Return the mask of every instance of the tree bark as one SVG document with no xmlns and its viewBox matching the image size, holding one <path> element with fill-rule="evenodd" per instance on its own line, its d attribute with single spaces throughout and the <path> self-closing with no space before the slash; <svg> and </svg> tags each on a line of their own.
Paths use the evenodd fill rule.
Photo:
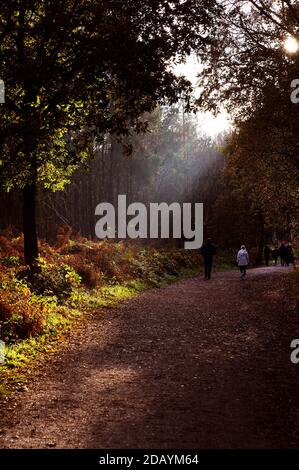
<svg viewBox="0 0 299 470">
<path fill-rule="evenodd" d="M 25 264 L 33 267 L 38 257 L 38 245 L 36 225 L 36 182 L 35 180 L 23 188 L 23 221 L 24 243 L 24 252 Z"/>
</svg>

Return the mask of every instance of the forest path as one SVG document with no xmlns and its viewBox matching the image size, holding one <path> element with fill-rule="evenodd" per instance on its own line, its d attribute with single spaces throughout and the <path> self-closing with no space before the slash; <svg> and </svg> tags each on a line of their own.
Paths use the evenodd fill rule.
<svg viewBox="0 0 299 470">
<path fill-rule="evenodd" d="M 290 362 L 290 341 L 299 336 L 299 322 L 293 306 L 282 291 L 282 281 L 288 269 L 277 267 L 251 269 L 245 281 L 240 281 L 238 271 L 216 273 L 210 281 L 205 281 L 200 277 L 184 280 L 163 288 L 148 291 L 96 316 L 79 335 L 73 334 L 59 353 L 54 355 L 28 386 L 29 391 L 17 394 L 15 407 L 11 410 L 3 410 L 0 420 L 0 447 L 11 448 L 69 447 L 90 448 L 201 448 L 299 447 L 299 367 Z"/>
</svg>

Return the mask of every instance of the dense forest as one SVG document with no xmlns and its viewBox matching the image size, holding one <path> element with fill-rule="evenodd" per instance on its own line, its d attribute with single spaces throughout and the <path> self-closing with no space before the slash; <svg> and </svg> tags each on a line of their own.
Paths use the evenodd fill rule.
<svg viewBox="0 0 299 470">
<path fill-rule="evenodd" d="M 51 23 L 56 14 L 55 2 L 35 13 L 28 3 L 17 14 L 7 6 L 3 9 L 3 23 L 10 17 L 3 39 L 1 70 L 6 86 L 6 101 L 2 118 L 2 160 L 1 227 L 24 231 L 26 261 L 31 262 L 36 252 L 35 223 L 39 237 L 52 240 L 59 226 L 68 225 L 74 232 L 90 238 L 94 238 L 95 208 L 100 201 L 116 202 L 117 194 L 126 194 L 129 201 L 196 201 L 205 203 L 205 233 L 215 239 L 221 247 L 236 247 L 244 240 L 250 245 L 263 247 L 264 243 L 295 237 L 298 212 L 298 185 L 297 106 L 290 101 L 290 84 L 298 68 L 296 54 L 289 54 L 280 46 L 286 31 L 291 34 L 296 17 L 294 8 L 283 7 L 283 14 L 267 13 L 263 3 L 257 8 L 244 8 L 236 1 L 223 13 L 221 4 L 206 1 L 200 9 L 196 2 L 175 7 L 167 2 L 156 12 L 146 5 L 139 8 L 115 2 L 103 2 L 103 9 L 92 16 L 84 16 L 86 5 L 82 2 L 82 10 L 73 10 L 70 41 L 62 45 L 61 41 L 68 10 L 59 19 L 61 29 L 56 29 L 53 41 L 46 43 L 39 27 L 53 33 Z M 199 126 L 193 113 L 198 109 L 208 109 L 217 112 L 220 104 L 228 109 L 235 122 L 235 130 L 212 141 Z M 167 65 L 170 59 L 180 61 L 192 50 L 204 64 L 198 80 L 203 93 L 195 100 L 190 82 L 183 76 L 176 77 Z M 99 62 L 100 46 L 94 40 L 80 33 L 85 24 L 99 21 L 100 16 L 109 29 L 109 47 Z M 161 31 L 140 49 L 140 43 L 123 44 L 123 52 L 119 47 L 120 38 L 124 38 L 127 27 L 134 25 L 134 35 L 145 34 L 156 14 L 160 15 Z M 80 83 L 79 73 L 66 91 L 66 81 L 84 45 L 93 51 L 85 64 L 80 57 L 80 69 L 95 68 Z M 167 16 L 168 23 L 173 25 L 157 63 L 152 62 L 151 51 L 158 47 Z M 32 37 L 32 41 L 21 43 L 22 37 L 15 43 L 18 53 L 12 60 L 13 42 L 8 41 L 14 27 Z M 97 87 L 97 75 L 114 73 L 115 81 L 102 82 L 101 88 Z M 217 39 L 202 41 L 202 30 L 217 33 Z M 29 134 L 37 150 L 22 149 Z M 191 29 L 192 35 L 175 44 L 175 40 L 184 34 L 185 28 Z M 186 15 L 186 22 L 176 27 L 175 17 L 179 14 Z M 21 76 L 18 71 L 26 59 L 27 77 Z M 164 67 L 164 83 L 157 75 L 151 84 L 148 77 L 162 72 Z M 36 70 L 34 63 L 36 59 L 44 60 L 44 66 Z M 64 58 L 73 57 L 67 68 L 63 68 Z M 83 94 L 82 86 L 93 91 L 94 95 Z M 105 46 L 106 36 L 99 36 L 96 40 Z M 37 221 L 34 214 L 36 188 L 37 192 Z M 40 130 L 31 127 L 42 119 Z M 47 92 L 47 86 L 57 88 L 55 93 Z M 137 65 L 138 54 L 142 54 L 142 65 Z M 257 26 L 249 27 L 250 19 L 254 19 Z M 126 61 L 126 66 L 117 65 L 117 60 Z M 31 192 L 27 183 L 33 176 Z M 28 90 L 27 94 L 20 93 L 25 85 Z M 115 13 L 114 24 L 110 18 L 111 12 Z M 240 41 L 232 40 L 237 32 Z M 104 98 L 107 116 L 103 115 Z M 94 67 L 98 61 L 103 69 Z M 133 29 L 128 40 L 133 41 Z M 142 27 L 137 21 L 143 17 Z M 75 95 L 75 87 L 81 91 Z M 49 61 L 55 56 L 56 63 Z"/>
<path fill-rule="evenodd" d="M 208 226 L 214 223 L 209 212 L 220 191 L 222 170 L 224 166 L 224 157 L 220 149 L 225 137 L 214 139 L 202 134 L 195 114 L 186 114 L 183 105 L 174 105 L 167 108 L 157 108 L 152 114 L 143 117 L 147 123 L 147 130 L 142 133 L 134 133 L 128 137 L 105 134 L 93 149 L 93 153 L 85 168 L 76 170 L 70 183 L 63 191 L 59 191 L 59 182 L 51 188 L 54 192 L 45 189 L 38 195 L 38 231 L 40 236 L 50 240 L 55 238 L 58 228 L 66 225 L 72 228 L 73 232 L 92 239 L 95 235 L 95 220 L 94 209 L 99 202 L 104 201 L 110 202 L 117 206 L 117 195 L 126 194 L 128 203 L 138 201 L 148 204 L 152 202 L 204 202 L 207 208 Z M 3 206 L 4 210 L 1 217 L 2 229 L 10 226 L 22 231 L 21 194 L 12 192 L 7 194 L 2 193 Z M 10 206 L 19 207 L 19 212 L 11 212 Z"/>
<path fill-rule="evenodd" d="M 284 349 L 290 338 L 280 337 L 285 321 L 284 308 L 292 326 L 294 309 L 298 309 L 298 271 L 296 264 L 299 240 L 299 2 L 291 0 L 125 0 L 12 0 L 0 3 L 0 404 L 26 375 L 25 370 L 55 351 L 71 331 L 87 328 L 89 333 L 80 342 L 77 356 L 67 348 L 74 363 L 81 367 L 81 356 L 89 362 L 76 372 L 91 368 L 90 379 L 101 373 L 99 384 L 110 366 L 109 384 L 98 392 L 96 378 L 88 391 L 95 403 L 104 390 L 112 391 L 120 383 L 130 387 L 144 369 L 151 385 L 144 384 L 140 410 L 147 411 L 144 396 L 148 386 L 153 408 L 161 401 L 161 408 L 153 416 L 152 448 L 157 447 L 155 421 L 167 419 L 160 390 L 166 390 L 186 427 L 186 448 L 197 446 L 192 434 L 197 425 L 201 429 L 201 412 L 197 411 L 199 391 L 211 401 L 211 369 L 215 380 L 219 361 L 219 378 L 231 377 L 226 393 L 230 400 L 239 372 L 241 385 L 264 364 L 263 352 L 270 349 L 268 334 L 273 325 L 273 339 Z M 193 250 L 185 249 L 186 233 L 173 238 L 174 226 L 165 236 L 131 239 L 116 233 L 116 238 L 96 238 L 97 205 L 107 202 L 116 209 L 120 195 L 125 195 L 127 204 L 142 203 L 147 209 L 152 203 L 189 204 L 191 225 L 196 228 L 194 207 L 203 203 L 203 244 Z M 226 426 L 236 429 L 235 442 L 239 444 L 248 398 L 245 391 L 232 405 L 236 415 Z M 216 133 L 200 117 L 216 116 L 228 116 L 227 128 Z M 174 369 L 175 398 L 163 381 Z M 113 403 L 108 396 L 109 410 L 117 409 L 118 397 L 126 395 L 123 388 Z M 191 409 L 177 406 L 177 396 L 188 405 L 190 389 Z M 267 369 L 262 377 L 253 376 L 249 386 L 270 376 Z M 274 379 L 262 389 L 279 389 Z M 110 331 L 109 307 L 117 335 Z M 124 431 L 127 447 L 136 442 Z M 173 436 L 173 423 L 168 416 L 169 436 Z M 279 407 L 282 399 L 277 392 L 276 400 L 272 408 Z M 213 428 L 220 428 L 218 411 Z M 81 421 L 90 422 L 90 409 Z M 72 376 L 68 364 L 64 364 L 66 375 Z M 238 351 L 244 343 L 245 360 Z M 0 442 L 3 437 L 0 411 Z M 250 396 L 260 397 L 255 388 Z M 229 434 L 222 428 L 220 438 Z M 259 429 L 259 418 L 252 428 Z M 183 384 L 179 378 L 187 371 Z M 128 299 L 137 296 L 135 305 Z M 129 304 L 118 306 L 126 298 Z M 80 447 L 82 440 L 71 444 Z M 175 219 L 174 209 L 169 221 Z"/>
<path fill-rule="evenodd" d="M 79 234 L 90 239 L 95 239 L 95 206 L 104 200 L 117 206 L 117 195 L 125 194 L 129 203 L 137 201 L 147 204 L 151 202 L 204 202 L 204 228 L 206 236 L 210 236 L 223 248 L 235 248 L 244 240 L 252 247 L 258 246 L 262 249 L 265 243 L 276 243 L 280 240 L 294 238 L 297 232 L 298 208 L 298 171 L 294 158 L 288 158 L 290 151 L 285 146 L 285 135 L 289 133 L 293 121 L 291 115 L 286 113 L 278 106 L 281 115 L 275 118 L 279 128 L 274 131 L 275 122 L 271 122 L 267 115 L 271 111 L 265 107 L 231 131 L 213 138 L 203 133 L 196 115 L 186 113 L 183 104 L 159 108 L 144 117 L 147 124 L 146 131 L 125 136 L 106 134 L 94 145 L 90 156 L 83 168 L 77 169 L 61 190 L 59 181 L 51 182 L 39 192 L 37 200 L 37 224 L 39 236 L 51 242 L 63 227 L 70 227 L 73 234 Z M 9 226 L 16 235 L 22 230 L 22 195 L 20 191 L 7 192 L 1 191 L 1 226 L 5 231 Z M 277 192 L 278 187 L 282 188 L 282 192 Z"/>
</svg>

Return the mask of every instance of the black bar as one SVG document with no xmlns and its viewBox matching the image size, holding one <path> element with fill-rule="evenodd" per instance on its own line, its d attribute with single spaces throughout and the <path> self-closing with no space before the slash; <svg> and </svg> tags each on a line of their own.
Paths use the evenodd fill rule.
<svg viewBox="0 0 299 470">
<path fill-rule="evenodd" d="M 124 469 L 146 469 L 150 467 L 175 468 L 222 469 L 226 468 L 242 470 L 249 468 L 254 470 L 254 466 L 264 466 L 268 469 L 271 464 L 279 468 L 286 468 L 287 464 L 299 459 L 299 449 L 245 450 L 175 450 L 171 449 L 161 450 L 145 449 L 131 450 L 127 449 L 71 450 L 36 450 L 32 449 L 16 450 L 2 449 L 0 453 L 0 469 L 6 469 L 5 464 L 17 468 L 39 469 L 45 466 L 54 470 L 73 468 L 85 470 L 109 468 L 113 470 Z"/>
</svg>

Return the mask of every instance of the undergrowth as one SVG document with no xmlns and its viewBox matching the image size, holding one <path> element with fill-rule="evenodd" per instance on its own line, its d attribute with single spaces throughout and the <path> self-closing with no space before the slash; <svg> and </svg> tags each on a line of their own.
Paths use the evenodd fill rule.
<svg viewBox="0 0 299 470">
<path fill-rule="evenodd" d="M 33 274 L 23 263 L 23 237 L 0 236 L 0 340 L 5 341 L 5 361 L 0 367 L 2 379 L 0 386 L 0 395 L 5 396 L 9 388 L 6 384 L 19 382 L 19 372 L 31 366 L 32 359 L 44 357 L 57 350 L 66 333 L 80 324 L 81 317 L 91 314 L 101 314 L 103 308 L 112 307 L 118 302 L 131 297 L 150 287 L 160 287 L 181 277 L 191 276 L 197 273 L 201 262 L 198 251 L 193 250 L 189 251 L 172 248 L 145 247 L 132 242 L 118 242 L 106 240 L 97 243 L 80 237 L 71 240 L 69 229 L 59 232 L 56 243 L 51 246 L 44 241 L 39 242 L 40 256 L 37 269 Z"/>
</svg>

